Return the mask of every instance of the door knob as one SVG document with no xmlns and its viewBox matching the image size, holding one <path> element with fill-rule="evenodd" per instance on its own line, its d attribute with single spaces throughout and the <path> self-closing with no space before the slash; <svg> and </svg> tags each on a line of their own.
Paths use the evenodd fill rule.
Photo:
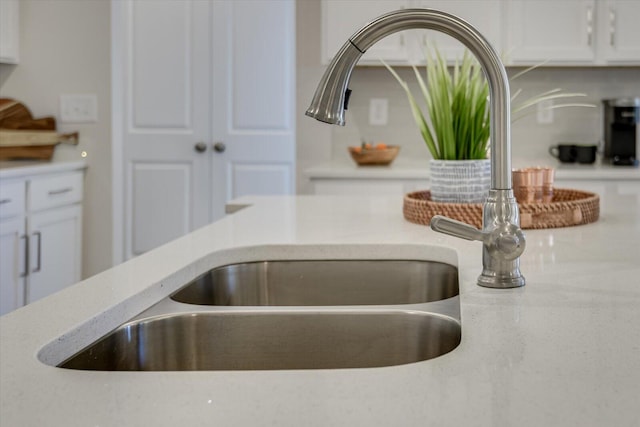
<svg viewBox="0 0 640 427">
<path fill-rule="evenodd" d="M 207 147 L 207 145 L 203 142 L 199 142 L 195 144 L 194 148 L 196 152 L 201 153 L 206 151 Z"/>
<path fill-rule="evenodd" d="M 226 149 L 226 145 L 222 142 L 218 142 L 214 144 L 213 147 L 216 152 L 221 153 L 225 151 Z"/>
</svg>

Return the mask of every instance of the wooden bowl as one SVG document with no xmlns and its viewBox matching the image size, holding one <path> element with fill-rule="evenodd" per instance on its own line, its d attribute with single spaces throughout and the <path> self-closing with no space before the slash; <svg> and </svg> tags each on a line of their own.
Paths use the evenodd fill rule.
<svg viewBox="0 0 640 427">
<path fill-rule="evenodd" d="M 378 149 L 374 147 L 368 149 L 360 147 L 348 147 L 349 152 L 354 161 L 359 165 L 389 165 L 395 158 L 400 150 L 400 146 L 387 146 L 387 148 L 382 149 Z"/>
</svg>

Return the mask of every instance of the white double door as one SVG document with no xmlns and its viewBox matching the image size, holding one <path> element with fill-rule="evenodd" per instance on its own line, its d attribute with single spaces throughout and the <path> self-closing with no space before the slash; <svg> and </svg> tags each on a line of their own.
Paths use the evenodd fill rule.
<svg viewBox="0 0 640 427">
<path fill-rule="evenodd" d="M 122 152 L 124 199 L 124 258 L 130 258 L 187 233 L 223 216 L 225 203 L 231 199 L 250 194 L 292 194 L 295 188 L 295 3 L 291 0 L 130 0 L 114 3 L 114 19 L 121 19 L 114 34 L 116 70 L 122 70 L 122 86 L 114 90 L 122 95 L 113 99 L 122 106 Z"/>
</svg>

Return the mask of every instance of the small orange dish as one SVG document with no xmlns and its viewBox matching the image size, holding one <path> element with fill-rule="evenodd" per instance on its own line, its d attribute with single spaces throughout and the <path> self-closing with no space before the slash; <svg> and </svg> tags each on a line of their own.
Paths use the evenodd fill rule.
<svg viewBox="0 0 640 427">
<path fill-rule="evenodd" d="M 359 165 L 388 165 L 396 158 L 401 146 L 387 145 L 383 143 L 379 143 L 374 146 L 371 144 L 364 144 L 364 146 L 347 147 L 354 161 Z"/>
</svg>

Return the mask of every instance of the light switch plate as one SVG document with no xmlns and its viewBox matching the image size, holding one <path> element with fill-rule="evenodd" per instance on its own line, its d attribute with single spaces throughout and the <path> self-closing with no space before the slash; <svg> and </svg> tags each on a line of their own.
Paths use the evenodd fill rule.
<svg viewBox="0 0 640 427">
<path fill-rule="evenodd" d="M 370 98 L 369 123 L 371 125 L 382 126 L 387 125 L 388 121 L 388 98 Z"/>
<path fill-rule="evenodd" d="M 553 108 L 553 100 L 550 99 L 542 101 L 537 104 L 537 122 L 540 124 L 549 124 L 553 123 L 554 116 L 552 106 Z"/>
<path fill-rule="evenodd" d="M 62 94 L 60 97 L 60 121 L 66 123 L 86 123 L 97 122 L 98 118 L 97 111 L 97 96 L 94 94 Z"/>
</svg>

